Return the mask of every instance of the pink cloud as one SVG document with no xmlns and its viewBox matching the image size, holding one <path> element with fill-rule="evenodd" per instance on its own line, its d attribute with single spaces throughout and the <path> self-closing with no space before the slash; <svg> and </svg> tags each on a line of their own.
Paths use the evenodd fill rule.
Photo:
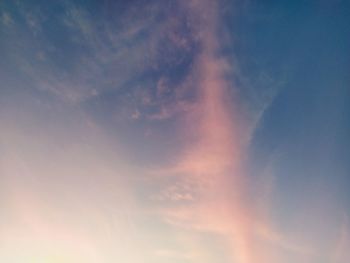
<svg viewBox="0 0 350 263">
<path fill-rule="evenodd" d="M 222 44 L 219 38 L 220 24 L 218 6 L 213 1 L 189 1 L 185 6 L 192 21 L 193 37 L 199 39 L 201 51 L 197 57 L 192 70 L 187 79 L 185 86 L 194 88 L 196 92 L 196 103 L 185 112 L 182 124 L 183 132 L 183 140 L 187 143 L 183 152 L 177 159 L 176 163 L 168 169 L 163 170 L 158 174 L 167 174 L 176 179 L 177 183 L 172 180 L 158 196 L 165 204 L 161 212 L 166 221 L 172 225 L 199 233 L 211 233 L 218 236 L 224 241 L 231 261 L 239 263 L 273 262 L 276 258 L 276 253 L 264 250 L 260 240 L 264 240 L 264 247 L 276 247 L 288 250 L 293 253 L 306 255 L 311 253 L 305 248 L 294 245 L 273 229 L 267 215 L 268 203 L 268 198 L 256 203 L 249 192 L 251 185 L 245 171 L 245 159 L 247 139 L 249 132 L 241 118 L 239 100 L 231 94 L 231 85 L 225 77 L 228 73 L 235 74 L 234 70 L 226 59 L 218 54 Z M 271 189 L 271 186 L 264 185 L 263 188 Z M 263 183 L 269 184 L 272 182 L 268 181 Z"/>
<path fill-rule="evenodd" d="M 164 211 L 165 216 L 169 222 L 176 225 L 195 229 L 199 231 L 210 232 L 220 235 L 227 241 L 228 246 L 232 252 L 232 259 L 240 263 L 261 262 L 261 258 L 256 252 L 254 238 L 254 222 L 256 217 L 252 204 L 248 201 L 246 179 L 243 166 L 244 149 L 241 137 L 241 126 L 237 121 L 237 113 L 230 103 L 235 99 L 230 97 L 229 86 L 224 76 L 229 69 L 227 61 L 217 55 L 219 44 L 217 40 L 217 11 L 214 3 L 191 1 L 189 5 L 192 13 L 198 20 L 198 29 L 197 33 L 200 38 L 202 51 L 198 56 L 192 73 L 190 86 L 196 87 L 197 97 L 196 105 L 185 117 L 186 138 L 191 140 L 176 165 L 170 170 L 177 175 L 179 180 L 190 187 L 174 188 L 169 199 L 178 196 L 191 196 L 187 203 L 182 203 Z"/>
</svg>

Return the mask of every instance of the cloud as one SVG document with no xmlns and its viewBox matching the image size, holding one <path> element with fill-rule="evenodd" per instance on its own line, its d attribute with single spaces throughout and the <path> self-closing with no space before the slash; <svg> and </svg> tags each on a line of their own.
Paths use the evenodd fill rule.
<svg viewBox="0 0 350 263">
<path fill-rule="evenodd" d="M 16 64 L 17 74 L 24 75 L 30 80 L 28 84 L 37 89 L 45 91 L 66 101 L 76 104 L 92 99 L 105 92 L 121 88 L 130 81 L 137 78 L 153 66 L 157 54 L 152 51 L 152 46 L 156 46 L 163 33 L 162 27 L 157 25 L 155 17 L 160 10 L 149 10 L 144 16 L 139 15 L 136 19 L 131 19 L 130 9 L 122 16 L 118 22 L 111 21 L 101 16 L 95 16 L 85 7 L 67 3 L 59 4 L 64 11 L 53 14 L 48 13 L 43 16 L 44 10 L 51 10 L 47 4 L 36 8 L 30 8 L 27 4 L 21 5 L 19 14 L 26 24 L 17 23 L 15 27 L 7 37 L 3 49 L 11 58 L 11 62 Z M 1 19 L 4 24 L 9 25 L 13 23 L 12 14 L 4 11 L 1 15 Z M 26 44 L 26 49 L 21 48 L 17 43 Z M 145 32 L 144 36 L 139 34 Z"/>
<path fill-rule="evenodd" d="M 255 221 L 257 216 L 254 212 L 253 204 L 249 202 L 247 180 L 244 171 L 243 163 L 245 154 L 244 143 L 241 138 L 242 133 L 240 125 L 237 121 L 238 114 L 236 105 L 231 105 L 232 101 L 237 102 L 236 98 L 230 97 L 230 87 L 225 77 L 230 68 L 227 61 L 219 55 L 220 43 L 218 34 L 219 20 L 218 7 L 212 2 L 206 2 L 190 1 L 188 5 L 190 15 L 194 16 L 197 30 L 196 35 L 200 40 L 200 51 L 192 71 L 194 82 L 189 84 L 196 88 L 197 98 L 196 107 L 186 115 L 185 124 L 187 135 L 194 142 L 189 142 L 183 154 L 176 165 L 170 169 L 170 173 L 175 173 L 179 181 L 184 183 L 186 187 L 180 188 L 176 186 L 170 187 L 173 193 L 167 198 L 174 200 L 174 196 L 191 196 L 187 205 L 182 203 L 166 209 L 165 216 L 172 224 L 186 226 L 201 231 L 214 233 L 223 237 L 227 242 L 229 247 L 232 252 L 231 259 L 239 263 L 262 262 L 261 256 L 256 253 L 254 237 Z M 178 202 L 184 198 L 175 198 Z"/>
<path fill-rule="evenodd" d="M 5 12 L 4 12 L 2 13 L 1 14 L 1 20 L 2 24 L 6 26 L 10 26 L 14 24 L 14 22 L 11 15 L 9 13 Z"/>
<path fill-rule="evenodd" d="M 278 251 L 282 249 L 300 255 L 311 255 L 312 253 L 306 248 L 289 241 L 282 235 L 276 231 L 268 215 L 271 180 L 262 183 L 262 188 L 258 191 L 267 192 L 262 200 L 256 201 L 257 195 L 252 192 L 253 184 L 245 169 L 246 153 L 252 126 L 248 126 L 242 119 L 240 99 L 231 90 L 239 87 L 232 87 L 228 77 L 237 74 L 231 64 L 220 52 L 227 43 L 221 41 L 220 35 L 223 31 L 220 19 L 220 10 L 217 3 L 206 1 L 190 1 L 184 5 L 187 15 L 191 17 L 194 38 L 198 41 L 200 50 L 197 55 L 191 71 L 185 82 L 185 86 L 189 87 L 195 91 L 196 100 L 188 110 L 183 113 L 183 118 L 180 124 L 185 145 L 182 154 L 176 157 L 175 164 L 154 173 L 163 187 L 156 199 L 161 203 L 161 214 L 166 222 L 180 229 L 185 229 L 194 235 L 201 235 L 206 232 L 219 236 L 225 243 L 226 253 L 230 255 L 229 261 L 240 263 L 272 262 L 278 253 L 272 252 L 271 247 Z M 206 249 L 202 247 L 200 250 L 203 254 Z M 263 247 L 268 248 L 270 252 L 264 251 Z"/>
</svg>

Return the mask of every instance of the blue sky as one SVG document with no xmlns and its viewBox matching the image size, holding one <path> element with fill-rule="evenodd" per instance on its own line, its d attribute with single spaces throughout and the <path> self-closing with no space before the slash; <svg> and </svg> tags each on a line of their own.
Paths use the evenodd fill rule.
<svg viewBox="0 0 350 263">
<path fill-rule="evenodd" d="M 350 47 L 350 2 L 345 0 L 325 1 L 229 1 L 225 0 L 79 1 L 5 1 L 0 2 L 0 146 L 0 260 L 10 262 L 148 262 L 201 262 L 238 263 L 273 262 L 344 263 L 350 261 L 346 250 L 350 243 L 349 147 L 350 121 L 349 89 Z"/>
</svg>

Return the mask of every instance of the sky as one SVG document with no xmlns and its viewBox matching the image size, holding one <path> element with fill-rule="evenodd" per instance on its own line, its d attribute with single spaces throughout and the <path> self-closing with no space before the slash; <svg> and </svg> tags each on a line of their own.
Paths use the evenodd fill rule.
<svg viewBox="0 0 350 263">
<path fill-rule="evenodd" d="M 138 263 L 345 263 L 349 263 L 350 233 L 350 2 L 346 0 L 275 1 L 267 0 L 70 0 L 55 1 L 34 0 L 1 0 L 0 9 L 0 261 L 10 263 L 110 263 L 115 262 Z"/>
</svg>

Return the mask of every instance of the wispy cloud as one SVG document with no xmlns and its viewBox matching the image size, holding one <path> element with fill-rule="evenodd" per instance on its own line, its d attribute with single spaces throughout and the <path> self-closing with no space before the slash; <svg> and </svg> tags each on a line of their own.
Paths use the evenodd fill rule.
<svg viewBox="0 0 350 263">
<path fill-rule="evenodd" d="M 165 186 L 165 190 L 160 191 L 158 199 L 165 203 L 162 212 L 167 222 L 177 227 L 193 230 L 198 233 L 209 233 L 219 236 L 225 243 L 231 261 L 240 263 L 271 262 L 275 253 L 269 253 L 263 250 L 263 245 L 274 246 L 278 250 L 282 248 L 297 254 L 310 254 L 306 248 L 297 246 L 288 241 L 274 230 L 267 215 L 269 198 L 257 202 L 252 191 L 252 183 L 245 170 L 246 147 L 249 141 L 250 127 L 242 120 L 240 100 L 231 92 L 237 88 L 232 86 L 227 77 L 236 73 L 230 62 L 219 54 L 226 43 L 221 41 L 222 25 L 220 19 L 220 11 L 217 3 L 206 1 L 190 1 L 185 5 L 187 14 L 192 17 L 193 37 L 197 39 L 200 49 L 192 69 L 188 76 L 186 85 L 195 90 L 196 100 L 192 108 L 186 112 L 181 123 L 183 130 L 182 135 L 185 142 L 185 148 L 182 154 L 176 157 L 177 162 L 168 169 L 162 170 L 157 173 L 169 178 L 169 186 Z M 263 188 L 268 188 L 271 192 L 270 182 L 263 182 Z"/>
<path fill-rule="evenodd" d="M 196 107 L 185 117 L 186 136 L 189 140 L 186 149 L 176 165 L 168 171 L 176 175 L 182 184 L 182 188 L 171 186 L 172 195 L 166 194 L 171 201 L 182 201 L 171 208 L 166 208 L 165 217 L 174 224 L 186 226 L 201 231 L 217 234 L 227 241 L 229 249 L 232 253 L 232 259 L 239 263 L 262 262 L 261 256 L 256 252 L 254 237 L 254 233 L 257 217 L 253 206 L 248 197 L 248 187 L 243 165 L 245 155 L 244 142 L 242 138 L 242 127 L 238 120 L 237 105 L 231 105 L 232 101 L 237 103 L 237 98 L 230 97 L 230 86 L 225 77 L 230 68 L 228 62 L 219 54 L 221 46 L 218 33 L 219 25 L 219 12 L 216 3 L 199 1 L 190 1 L 187 6 L 189 14 L 195 18 L 196 36 L 199 40 L 201 50 L 197 57 L 192 73 L 191 86 L 196 89 L 197 97 Z M 176 198 L 187 196 L 192 198 Z"/>
</svg>

